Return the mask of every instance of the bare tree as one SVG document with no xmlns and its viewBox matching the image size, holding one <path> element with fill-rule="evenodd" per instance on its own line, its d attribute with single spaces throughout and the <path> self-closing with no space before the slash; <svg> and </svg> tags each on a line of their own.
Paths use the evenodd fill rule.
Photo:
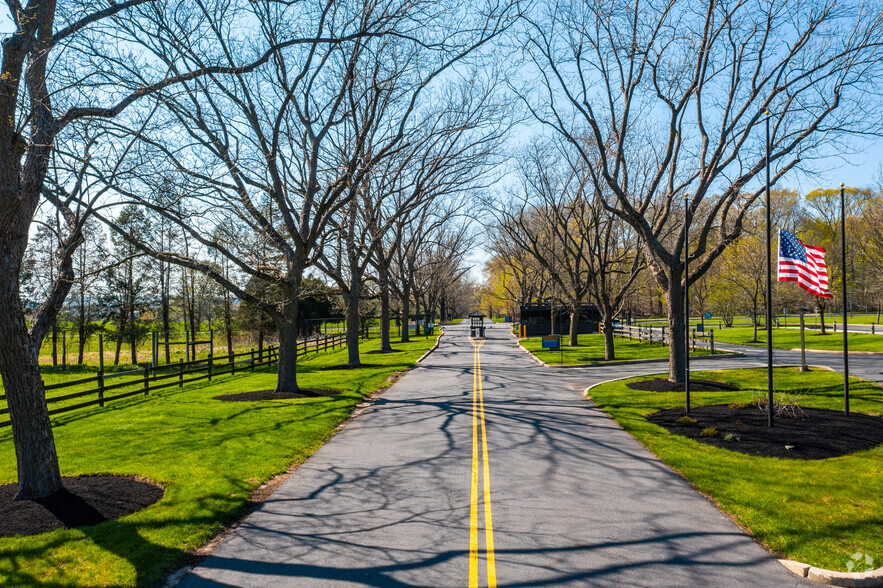
<svg viewBox="0 0 883 588">
<path fill-rule="evenodd" d="M 707 1 L 698 6 L 685 0 L 658 2 L 592 0 L 540 6 L 529 17 L 522 47 L 539 74 L 538 92 L 519 91 L 537 118 L 572 143 L 609 192 L 606 207 L 632 226 L 640 237 L 653 274 L 666 297 L 671 335 L 669 378 L 674 381 L 684 380 L 684 285 L 700 277 L 741 232 L 744 215 L 763 191 L 765 113 L 770 111 L 772 183 L 792 169 L 834 149 L 849 150 L 846 137 L 880 132 L 879 84 L 883 63 L 879 32 L 883 24 L 879 6 L 831 0 L 820 4 L 795 0 Z M 683 208 L 684 194 L 688 193 L 690 241 L 696 245 L 687 250 Z M 689 257 L 691 274 L 684 277 L 684 258 Z"/>
<path fill-rule="evenodd" d="M 278 393 L 298 392 L 296 371 L 298 298 L 304 271 L 320 257 L 330 229 L 343 227 L 340 219 L 363 194 L 378 163 L 395 154 L 411 132 L 424 95 L 448 71 L 498 36 L 510 23 L 510 5 L 494 6 L 492 11 L 460 14 L 457 26 L 451 25 L 450 16 L 429 2 L 367 0 L 361 3 L 329 2 L 316 14 L 304 14 L 302 4 L 285 6 L 272 2 L 254 4 L 263 42 L 269 46 L 290 35 L 290 29 L 309 25 L 314 44 L 282 46 L 265 67 L 237 75 L 197 79 L 162 94 L 165 120 L 141 138 L 151 151 L 187 177 L 190 193 L 181 211 L 164 210 L 142 197 L 150 188 L 117 186 L 117 190 L 175 222 L 198 246 L 199 255 L 156 250 L 144 242 L 138 245 L 150 255 L 202 272 L 272 318 L 279 334 Z M 167 19 L 149 40 L 158 59 L 175 72 L 180 62 L 197 65 L 202 62 L 203 43 L 181 47 L 175 32 L 180 22 Z M 215 29 L 212 41 L 230 61 L 238 60 L 239 45 L 226 28 Z M 243 280 L 231 279 L 204 257 L 226 257 Z M 258 297 L 244 287 L 249 279 L 268 284 L 268 297 Z M 271 256 L 259 259 L 255 249 L 268 249 Z M 325 38 L 348 39 L 330 45 Z M 243 234 L 254 234 L 255 239 L 241 239 Z M 144 32 L 133 23 L 132 33 Z M 358 293 L 347 294 L 357 302 Z"/>
<path fill-rule="evenodd" d="M 162 90 L 209 75 L 218 76 L 251 71 L 268 62 L 279 48 L 305 44 L 306 40 L 291 34 L 265 48 L 251 42 L 249 50 L 238 55 L 239 61 L 216 61 L 217 52 L 205 51 L 198 62 L 178 60 L 172 71 L 136 50 L 144 36 L 131 34 L 120 24 L 127 19 L 145 19 L 170 7 L 164 2 L 128 0 L 103 6 L 48 0 L 32 0 L 26 4 L 8 3 L 14 31 L 4 39 L 0 67 L 0 316 L 0 369 L 5 387 L 16 450 L 20 499 L 40 498 L 61 489 L 57 455 L 45 401 L 37 355 L 39 347 L 71 288 L 70 260 L 81 238 L 75 229 L 68 244 L 61 246 L 57 266 L 61 269 L 29 328 L 25 320 L 19 286 L 22 262 L 26 254 L 29 231 L 41 198 L 46 195 L 48 169 L 59 135 L 85 120 L 109 119 Z M 210 39 L 211 26 L 191 21 L 184 30 L 175 30 L 177 44 L 166 47 L 173 52 L 196 39 Z M 238 22 L 252 8 L 225 3 L 219 9 Z M 330 45 L 341 40 L 329 37 L 323 40 Z"/>
</svg>

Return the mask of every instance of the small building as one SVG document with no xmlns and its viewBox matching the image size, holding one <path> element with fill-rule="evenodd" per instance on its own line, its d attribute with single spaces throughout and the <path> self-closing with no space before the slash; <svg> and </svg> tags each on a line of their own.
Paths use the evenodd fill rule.
<svg viewBox="0 0 883 588">
<path fill-rule="evenodd" d="M 524 337 L 533 337 L 551 334 L 567 335 L 570 331 L 570 311 L 562 305 L 555 305 L 555 319 L 553 325 L 552 316 L 552 306 L 549 302 L 523 304 L 520 308 L 520 331 Z M 595 305 L 590 303 L 583 303 L 580 309 L 578 330 L 578 334 L 590 334 L 599 332 L 599 325 L 601 318 L 600 313 Z"/>
</svg>

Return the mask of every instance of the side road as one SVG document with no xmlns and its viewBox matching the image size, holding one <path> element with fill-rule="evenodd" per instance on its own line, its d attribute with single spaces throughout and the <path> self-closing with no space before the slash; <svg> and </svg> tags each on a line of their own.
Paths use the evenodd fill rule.
<svg viewBox="0 0 883 588">
<path fill-rule="evenodd" d="M 438 349 L 312 457 L 206 559 L 181 581 L 181 586 L 533 586 L 556 585 L 613 586 L 794 586 L 810 584 L 787 570 L 683 480 L 581 396 L 584 386 L 622 375 L 659 372 L 659 364 L 564 370 L 543 369 L 514 347 L 507 325 L 492 325 L 486 343 L 473 345 L 464 326 L 449 328 Z M 702 369 L 729 366 L 736 358 L 703 361 Z"/>
</svg>

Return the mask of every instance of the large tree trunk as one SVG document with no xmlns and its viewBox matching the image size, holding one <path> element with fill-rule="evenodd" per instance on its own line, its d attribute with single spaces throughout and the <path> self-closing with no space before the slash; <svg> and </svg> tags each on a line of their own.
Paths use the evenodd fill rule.
<svg viewBox="0 0 883 588">
<path fill-rule="evenodd" d="M 38 357 L 40 341 L 30 343 L 19 294 L 18 277 L 21 257 L 8 249 L 15 249 L 15 244 L 0 243 L 0 342 L 0 369 L 8 405 L 16 456 L 19 488 L 16 499 L 33 499 L 47 496 L 62 488 L 55 445 L 39 368 Z"/>
<path fill-rule="evenodd" d="M 605 360 L 615 360 L 614 331 L 613 318 L 612 313 L 608 311 L 603 320 L 603 329 L 605 345 Z"/>
<path fill-rule="evenodd" d="M 403 343 L 409 342 L 410 338 L 409 328 L 410 320 L 410 288 L 409 283 L 405 282 L 402 289 L 401 303 L 402 307 L 402 324 L 400 341 Z"/>
<path fill-rule="evenodd" d="M 825 308 L 826 304 L 820 298 L 817 303 L 820 321 L 820 334 L 825 335 L 827 334 L 825 322 Z"/>
<path fill-rule="evenodd" d="M 359 353 L 359 343 L 360 331 L 359 310 L 360 286 L 358 282 L 354 281 L 351 285 L 350 290 L 344 294 L 344 298 L 346 305 L 346 333 L 347 355 L 348 359 L 347 364 L 350 367 L 357 367 L 361 365 Z"/>
<path fill-rule="evenodd" d="M 669 319 L 669 381 L 681 383 L 685 381 L 685 346 L 684 299 L 683 286 L 681 282 L 681 275 L 670 276 L 670 287 L 666 295 L 666 302 Z"/>
<path fill-rule="evenodd" d="M 390 303 L 389 286 L 388 269 L 381 263 L 378 271 L 380 294 L 380 329 L 381 351 L 392 351 L 390 339 Z"/>
<path fill-rule="evenodd" d="M 570 315 L 569 338 L 569 346 L 579 346 L 578 338 L 580 311 L 580 306 L 578 302 L 572 305 Z"/>
<path fill-rule="evenodd" d="M 289 315 L 275 321 L 279 337 L 276 393 L 295 393 L 299 391 L 297 380 L 297 340 L 298 336 L 296 316 L 297 316 L 296 306 L 293 316 Z"/>
</svg>

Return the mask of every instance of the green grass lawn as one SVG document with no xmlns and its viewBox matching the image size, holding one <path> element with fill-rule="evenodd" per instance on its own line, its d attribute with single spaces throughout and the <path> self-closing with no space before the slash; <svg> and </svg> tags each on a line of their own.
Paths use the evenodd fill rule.
<svg viewBox="0 0 883 588">
<path fill-rule="evenodd" d="M 844 571 L 851 555 L 857 552 L 868 554 L 880 565 L 883 557 L 883 446 L 838 458 L 810 461 L 756 457 L 706 445 L 674 434 L 645 420 L 642 416 L 664 409 L 683 406 L 683 393 L 642 392 L 627 388 L 624 381 L 616 381 L 591 389 L 588 394 L 606 412 L 661 459 L 684 476 L 700 491 L 710 496 L 774 552 L 822 568 Z M 775 370 L 776 389 L 808 391 L 801 406 L 842 410 L 842 374 L 826 371 L 798 372 L 795 367 Z M 695 372 L 694 377 L 737 384 L 744 390 L 731 392 L 692 392 L 694 405 L 750 402 L 758 391 L 766 391 L 766 371 L 762 369 Z M 853 378 L 850 388 L 851 410 L 861 413 L 883 414 L 883 389 L 876 384 Z"/>
<path fill-rule="evenodd" d="M 365 396 L 379 388 L 391 373 L 409 368 L 437 339 L 429 336 L 407 344 L 392 344 L 406 353 L 364 355 L 363 361 L 379 367 L 321 372 L 322 367 L 346 363 L 346 348 L 301 360 L 299 383 L 303 386 L 343 391 L 337 396 L 258 402 L 224 402 L 211 399 L 216 395 L 273 388 L 276 380 L 274 368 L 219 378 L 210 384 L 203 382 L 110 403 L 106 407 L 73 411 L 53 419 L 62 475 L 98 474 L 139 475 L 166 487 L 164 499 L 146 509 L 124 518 L 81 529 L 59 530 L 31 537 L 0 538 L 0 585 L 99 585 L 130 586 L 156 583 L 188 558 L 190 553 L 210 538 L 247 505 L 251 491 L 275 474 L 285 471 L 291 463 L 304 461 L 332 435 L 335 428 Z M 0 430 L 0 484 L 16 482 L 14 450 L 9 429 Z M 360 346 L 365 351 L 380 347 L 375 339 Z"/>
<path fill-rule="evenodd" d="M 758 328 L 758 343 L 752 343 L 754 332 L 753 327 L 734 327 L 714 330 L 715 341 L 720 342 L 756 346 L 766 346 L 766 333 L 765 329 Z M 806 329 L 805 333 L 806 349 L 842 351 L 842 332 L 832 333 L 821 335 L 816 331 Z M 860 333 L 848 333 L 849 350 L 856 351 L 883 352 L 883 335 L 875 335 Z M 800 329 L 780 328 L 773 330 L 773 346 L 777 348 L 792 349 L 800 349 Z"/>
<path fill-rule="evenodd" d="M 604 362 L 604 336 L 600 334 L 583 334 L 578 336 L 580 347 L 573 347 L 562 345 L 563 354 L 559 351 L 551 351 L 542 348 L 542 337 L 520 339 L 519 343 L 546 363 L 551 364 L 591 364 Z M 629 360 L 652 359 L 668 358 L 668 346 L 658 343 L 650 343 L 616 337 L 614 341 L 616 357 L 616 361 Z M 698 349 L 690 355 L 709 355 L 708 350 Z M 563 343 L 568 340 L 566 336 L 562 339 Z"/>
</svg>

